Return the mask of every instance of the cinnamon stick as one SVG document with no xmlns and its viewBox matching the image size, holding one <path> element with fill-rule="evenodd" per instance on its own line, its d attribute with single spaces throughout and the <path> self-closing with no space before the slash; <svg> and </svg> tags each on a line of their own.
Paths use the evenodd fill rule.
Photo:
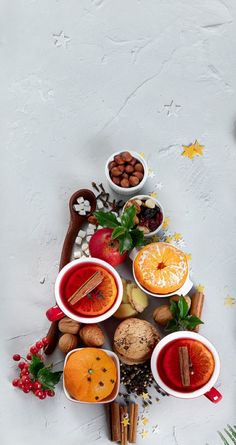
<svg viewBox="0 0 236 445">
<path fill-rule="evenodd" d="M 102 281 L 103 279 L 103 274 L 100 272 L 95 272 L 80 288 L 75 291 L 71 297 L 69 297 L 68 302 L 72 303 L 70 304 L 72 305 L 76 304 L 76 303 L 90 292 L 96 288 Z"/>
<path fill-rule="evenodd" d="M 110 413 L 111 433 L 111 440 L 120 442 L 121 438 L 121 431 L 120 412 L 120 408 L 119 403 L 115 402 L 112 402 L 110 406 Z"/>
<path fill-rule="evenodd" d="M 121 445 L 127 445 L 127 426 L 123 425 L 125 424 L 121 422 L 125 419 L 126 419 L 127 415 L 128 415 L 128 411 L 126 406 L 120 406 L 120 410 L 121 428 Z"/>
<path fill-rule="evenodd" d="M 129 408 L 129 419 L 130 423 L 129 428 L 129 442 L 132 443 L 136 443 L 137 437 L 138 416 L 138 404 L 131 402 L 130 401 Z"/>
<path fill-rule="evenodd" d="M 190 378 L 189 359 L 189 355 L 187 346 L 182 346 L 178 348 L 179 352 L 179 360 L 181 379 L 182 385 L 186 387 L 186 386 L 190 386 Z"/>
<path fill-rule="evenodd" d="M 202 311 L 205 297 L 203 293 L 197 291 L 193 296 L 191 301 L 191 305 L 190 314 L 191 315 L 195 316 L 201 319 Z M 194 332 L 199 332 L 200 326 L 200 324 L 193 329 Z"/>
</svg>

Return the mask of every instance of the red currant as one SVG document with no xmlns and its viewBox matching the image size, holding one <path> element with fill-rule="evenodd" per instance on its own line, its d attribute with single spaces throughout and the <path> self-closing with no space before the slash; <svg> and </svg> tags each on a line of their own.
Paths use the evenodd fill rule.
<svg viewBox="0 0 236 445">
<path fill-rule="evenodd" d="M 44 337 L 42 340 L 42 342 L 44 346 L 48 345 L 49 341 L 47 337 Z"/>
<path fill-rule="evenodd" d="M 41 383 L 39 381 L 35 381 L 33 384 L 33 388 L 36 390 L 39 390 L 41 387 Z"/>
<path fill-rule="evenodd" d="M 30 392 L 30 388 L 29 390 L 28 386 L 24 386 L 23 389 L 24 394 L 25 393 L 29 393 Z"/>
<path fill-rule="evenodd" d="M 27 368 L 24 368 L 21 372 L 21 376 L 23 376 L 26 375 L 24 376 L 29 375 L 29 372 Z"/>
<path fill-rule="evenodd" d="M 29 382 L 27 386 L 28 386 L 29 390 L 32 390 L 33 389 L 33 385 L 32 382 Z"/>
<path fill-rule="evenodd" d="M 38 348 L 39 351 L 43 346 L 43 342 L 41 341 L 37 341 L 36 343 L 36 347 Z"/>
<path fill-rule="evenodd" d="M 29 352 L 26 357 L 28 360 L 31 360 L 32 358 L 31 354 Z"/>
<path fill-rule="evenodd" d="M 12 382 L 12 385 L 15 387 L 17 387 L 19 382 L 19 379 L 15 378 Z"/>
<path fill-rule="evenodd" d="M 52 390 L 47 390 L 47 394 L 50 398 L 51 397 L 55 396 L 55 392 Z"/>
<path fill-rule="evenodd" d="M 38 398 L 42 400 L 46 398 L 46 393 L 44 391 L 37 397 L 40 397 Z"/>
<path fill-rule="evenodd" d="M 23 362 L 19 362 L 18 366 L 22 371 L 24 369 L 25 365 L 25 363 Z"/>
<path fill-rule="evenodd" d="M 38 389 L 38 390 L 35 391 L 35 395 L 38 397 L 39 397 L 44 393 L 42 391 Z"/>
<path fill-rule="evenodd" d="M 21 358 L 22 357 L 18 354 L 14 354 L 12 357 L 13 360 L 15 361 L 19 361 Z"/>
<path fill-rule="evenodd" d="M 23 383 L 20 379 L 18 382 L 18 388 L 22 389 L 23 387 Z"/>
<path fill-rule="evenodd" d="M 23 375 L 22 377 L 22 381 L 24 384 L 28 384 L 30 381 L 29 377 L 27 376 L 29 375 Z"/>
<path fill-rule="evenodd" d="M 30 347 L 30 351 L 33 355 L 37 354 L 38 350 L 38 349 L 35 345 Z"/>
</svg>

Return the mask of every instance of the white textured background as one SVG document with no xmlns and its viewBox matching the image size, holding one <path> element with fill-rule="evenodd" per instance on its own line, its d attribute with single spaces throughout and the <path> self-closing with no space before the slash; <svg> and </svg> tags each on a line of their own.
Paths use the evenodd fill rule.
<svg viewBox="0 0 236 445">
<path fill-rule="evenodd" d="M 222 445 L 217 432 L 235 421 L 235 307 L 224 307 L 224 299 L 227 295 L 236 296 L 235 262 L 236 236 L 236 174 L 236 144 L 234 135 L 236 71 L 236 30 L 235 26 L 236 2 L 232 0 L 0 0 L 0 54 L 1 225 L 1 338 L 3 342 L 1 369 L 3 374 L 1 390 L 1 445 L 55 444 L 108 443 L 104 411 L 101 407 L 79 406 L 68 403 L 59 387 L 56 399 L 42 401 L 14 390 L 9 383 L 15 375 L 15 366 L 10 359 L 13 352 L 23 352 L 38 338 L 46 333 L 48 325 L 43 313 L 53 300 L 53 286 L 56 276 L 61 248 L 68 221 L 67 201 L 70 195 L 79 188 L 89 186 L 91 180 L 104 180 L 104 162 L 113 151 L 127 149 L 145 152 L 149 164 L 157 175 L 148 181 L 147 190 L 151 191 L 158 181 L 164 184 L 158 195 L 171 219 L 171 230 L 183 233 L 187 251 L 191 253 L 194 282 L 205 284 L 207 298 L 204 310 L 205 325 L 201 330 L 218 348 L 222 361 L 222 370 L 219 383 L 225 399 L 216 407 L 203 397 L 192 401 L 164 398 L 151 408 L 148 443 L 166 445 Z M 181 156 L 181 146 L 197 139 L 205 146 L 204 156 L 190 160 Z M 158 424 L 161 431 L 153 435 L 151 425 Z M 173 101 L 172 108 L 164 107 Z"/>
</svg>

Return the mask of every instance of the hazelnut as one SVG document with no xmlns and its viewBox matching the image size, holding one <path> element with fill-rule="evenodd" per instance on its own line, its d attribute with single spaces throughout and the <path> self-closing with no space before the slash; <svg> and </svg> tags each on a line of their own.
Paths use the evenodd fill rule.
<svg viewBox="0 0 236 445">
<path fill-rule="evenodd" d="M 149 231 L 148 227 L 140 225 L 136 227 L 138 228 L 136 229 L 138 229 L 144 233 L 145 234 L 146 234 L 150 233 L 150 229 Z"/>
<path fill-rule="evenodd" d="M 127 152 L 122 152 L 121 155 L 125 162 L 130 162 L 133 158 L 132 156 L 129 152 L 125 151 Z"/>
<path fill-rule="evenodd" d="M 139 171 L 135 171 L 133 172 L 133 176 L 134 176 L 138 177 L 140 181 L 143 179 L 143 173 Z"/>
<path fill-rule="evenodd" d="M 134 168 L 136 172 L 137 171 L 144 172 L 144 169 L 142 164 L 138 162 L 139 163 L 135 164 Z"/>
<path fill-rule="evenodd" d="M 138 202 L 137 201 L 137 200 L 132 199 L 130 200 L 126 203 L 125 208 L 128 208 L 132 206 L 133 205 L 135 206 L 136 210 L 136 214 L 139 214 L 141 210 L 141 208 Z"/>
<path fill-rule="evenodd" d="M 125 163 L 125 162 L 121 155 L 117 155 L 114 157 L 114 161 L 119 165 L 121 165 Z"/>
<path fill-rule="evenodd" d="M 134 167 L 133 166 L 128 164 L 125 168 L 126 173 L 130 174 L 131 173 L 134 171 Z"/>
<path fill-rule="evenodd" d="M 136 158 L 132 158 L 132 160 L 130 162 L 131 165 L 133 166 L 138 162 Z"/>
<path fill-rule="evenodd" d="M 173 319 L 173 316 L 170 310 L 170 309 L 169 305 L 163 305 L 161 306 L 156 308 L 153 313 L 153 317 L 155 322 L 163 326 L 165 326 L 169 321 Z"/>
<path fill-rule="evenodd" d="M 138 219 L 137 214 L 134 219 L 134 225 L 138 225 L 139 223 L 139 217 Z"/>
<path fill-rule="evenodd" d="M 120 186 L 120 178 L 115 176 L 114 176 L 110 179 L 112 179 L 113 183 L 119 186 Z"/>
<path fill-rule="evenodd" d="M 113 167 L 117 167 L 117 166 L 116 162 L 112 161 L 108 164 L 108 166 L 109 172 Z"/>
<path fill-rule="evenodd" d="M 138 185 L 140 181 L 139 180 L 136 176 L 130 176 L 129 181 L 130 186 L 134 187 L 134 186 Z"/>
<path fill-rule="evenodd" d="M 64 334 L 60 337 L 58 345 L 59 348 L 62 352 L 67 353 L 71 351 L 77 347 L 78 343 L 78 338 L 74 335 L 69 333 L 65 333 L 67 334 Z"/>
<path fill-rule="evenodd" d="M 118 167 L 113 167 L 110 172 L 111 174 L 111 176 L 120 176 L 122 173 L 119 169 Z"/>
<path fill-rule="evenodd" d="M 125 169 L 125 165 L 123 164 L 121 165 L 120 166 L 119 164 L 118 169 L 123 173 Z"/>
<path fill-rule="evenodd" d="M 96 216 L 92 215 L 91 214 L 88 218 L 88 222 L 91 224 L 98 225 L 98 222 Z"/>
<path fill-rule="evenodd" d="M 68 317 L 65 317 L 61 319 L 58 324 L 59 331 L 63 333 L 77 334 L 79 331 L 80 327 L 80 323 L 76 322 L 78 321 L 73 320 Z"/>
<path fill-rule="evenodd" d="M 123 179 L 122 179 L 120 184 L 121 186 L 121 187 L 125 188 L 129 188 L 130 184 L 129 185 L 129 180 L 125 178 Z"/>
<path fill-rule="evenodd" d="M 130 176 L 128 174 L 124 172 L 122 175 L 122 178 L 128 178 Z"/>
</svg>

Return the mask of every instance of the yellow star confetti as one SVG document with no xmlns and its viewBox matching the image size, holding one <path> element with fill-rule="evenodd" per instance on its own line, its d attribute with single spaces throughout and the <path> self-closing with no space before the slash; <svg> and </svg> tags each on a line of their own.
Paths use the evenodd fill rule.
<svg viewBox="0 0 236 445">
<path fill-rule="evenodd" d="M 188 158 L 192 160 L 195 156 L 199 155 L 202 156 L 203 154 L 203 152 L 204 146 L 199 144 L 200 143 L 196 140 L 194 144 L 190 144 L 189 146 L 182 145 L 184 151 L 182 152 L 182 156 L 188 157 Z"/>
<path fill-rule="evenodd" d="M 228 295 L 224 300 L 224 305 L 227 307 L 231 307 L 236 303 L 236 299 L 235 298 Z"/>
<path fill-rule="evenodd" d="M 157 192 L 150 192 L 149 195 L 150 197 L 155 198 L 157 197 Z"/>
<path fill-rule="evenodd" d="M 149 394 L 144 392 L 143 392 L 141 396 L 144 401 L 149 400 Z"/>
<path fill-rule="evenodd" d="M 199 284 L 199 286 L 198 284 L 196 288 L 198 292 L 200 292 L 204 293 L 205 289 L 205 286 L 201 284 Z"/>
<path fill-rule="evenodd" d="M 160 237 L 159 237 L 156 235 L 155 234 L 152 238 L 152 242 L 159 242 L 160 241 Z"/>
<path fill-rule="evenodd" d="M 185 254 L 188 261 L 191 261 L 192 259 L 192 254 L 191 253 L 187 253 Z"/>
<path fill-rule="evenodd" d="M 148 431 L 143 430 L 141 433 L 142 439 L 143 439 L 147 438 L 148 434 Z"/>
<path fill-rule="evenodd" d="M 121 423 L 125 426 L 123 427 L 128 427 L 126 426 L 130 425 L 129 419 L 128 416 L 126 416 L 122 419 Z"/>
<path fill-rule="evenodd" d="M 139 155 L 143 158 L 145 158 L 145 153 L 143 152 L 139 152 Z"/>
<path fill-rule="evenodd" d="M 170 235 L 166 237 L 165 240 L 166 243 L 170 243 L 172 241 L 173 237 L 173 236 Z"/>
<path fill-rule="evenodd" d="M 163 225 L 162 226 L 164 230 L 168 228 L 170 223 L 170 218 L 169 217 L 165 217 L 163 223 Z"/>
<path fill-rule="evenodd" d="M 142 420 L 143 425 L 146 426 L 149 422 L 149 421 L 147 417 L 143 417 Z"/>
<path fill-rule="evenodd" d="M 176 241 L 178 241 L 182 239 L 183 238 L 181 234 L 176 232 L 175 232 L 173 236 Z"/>
</svg>

